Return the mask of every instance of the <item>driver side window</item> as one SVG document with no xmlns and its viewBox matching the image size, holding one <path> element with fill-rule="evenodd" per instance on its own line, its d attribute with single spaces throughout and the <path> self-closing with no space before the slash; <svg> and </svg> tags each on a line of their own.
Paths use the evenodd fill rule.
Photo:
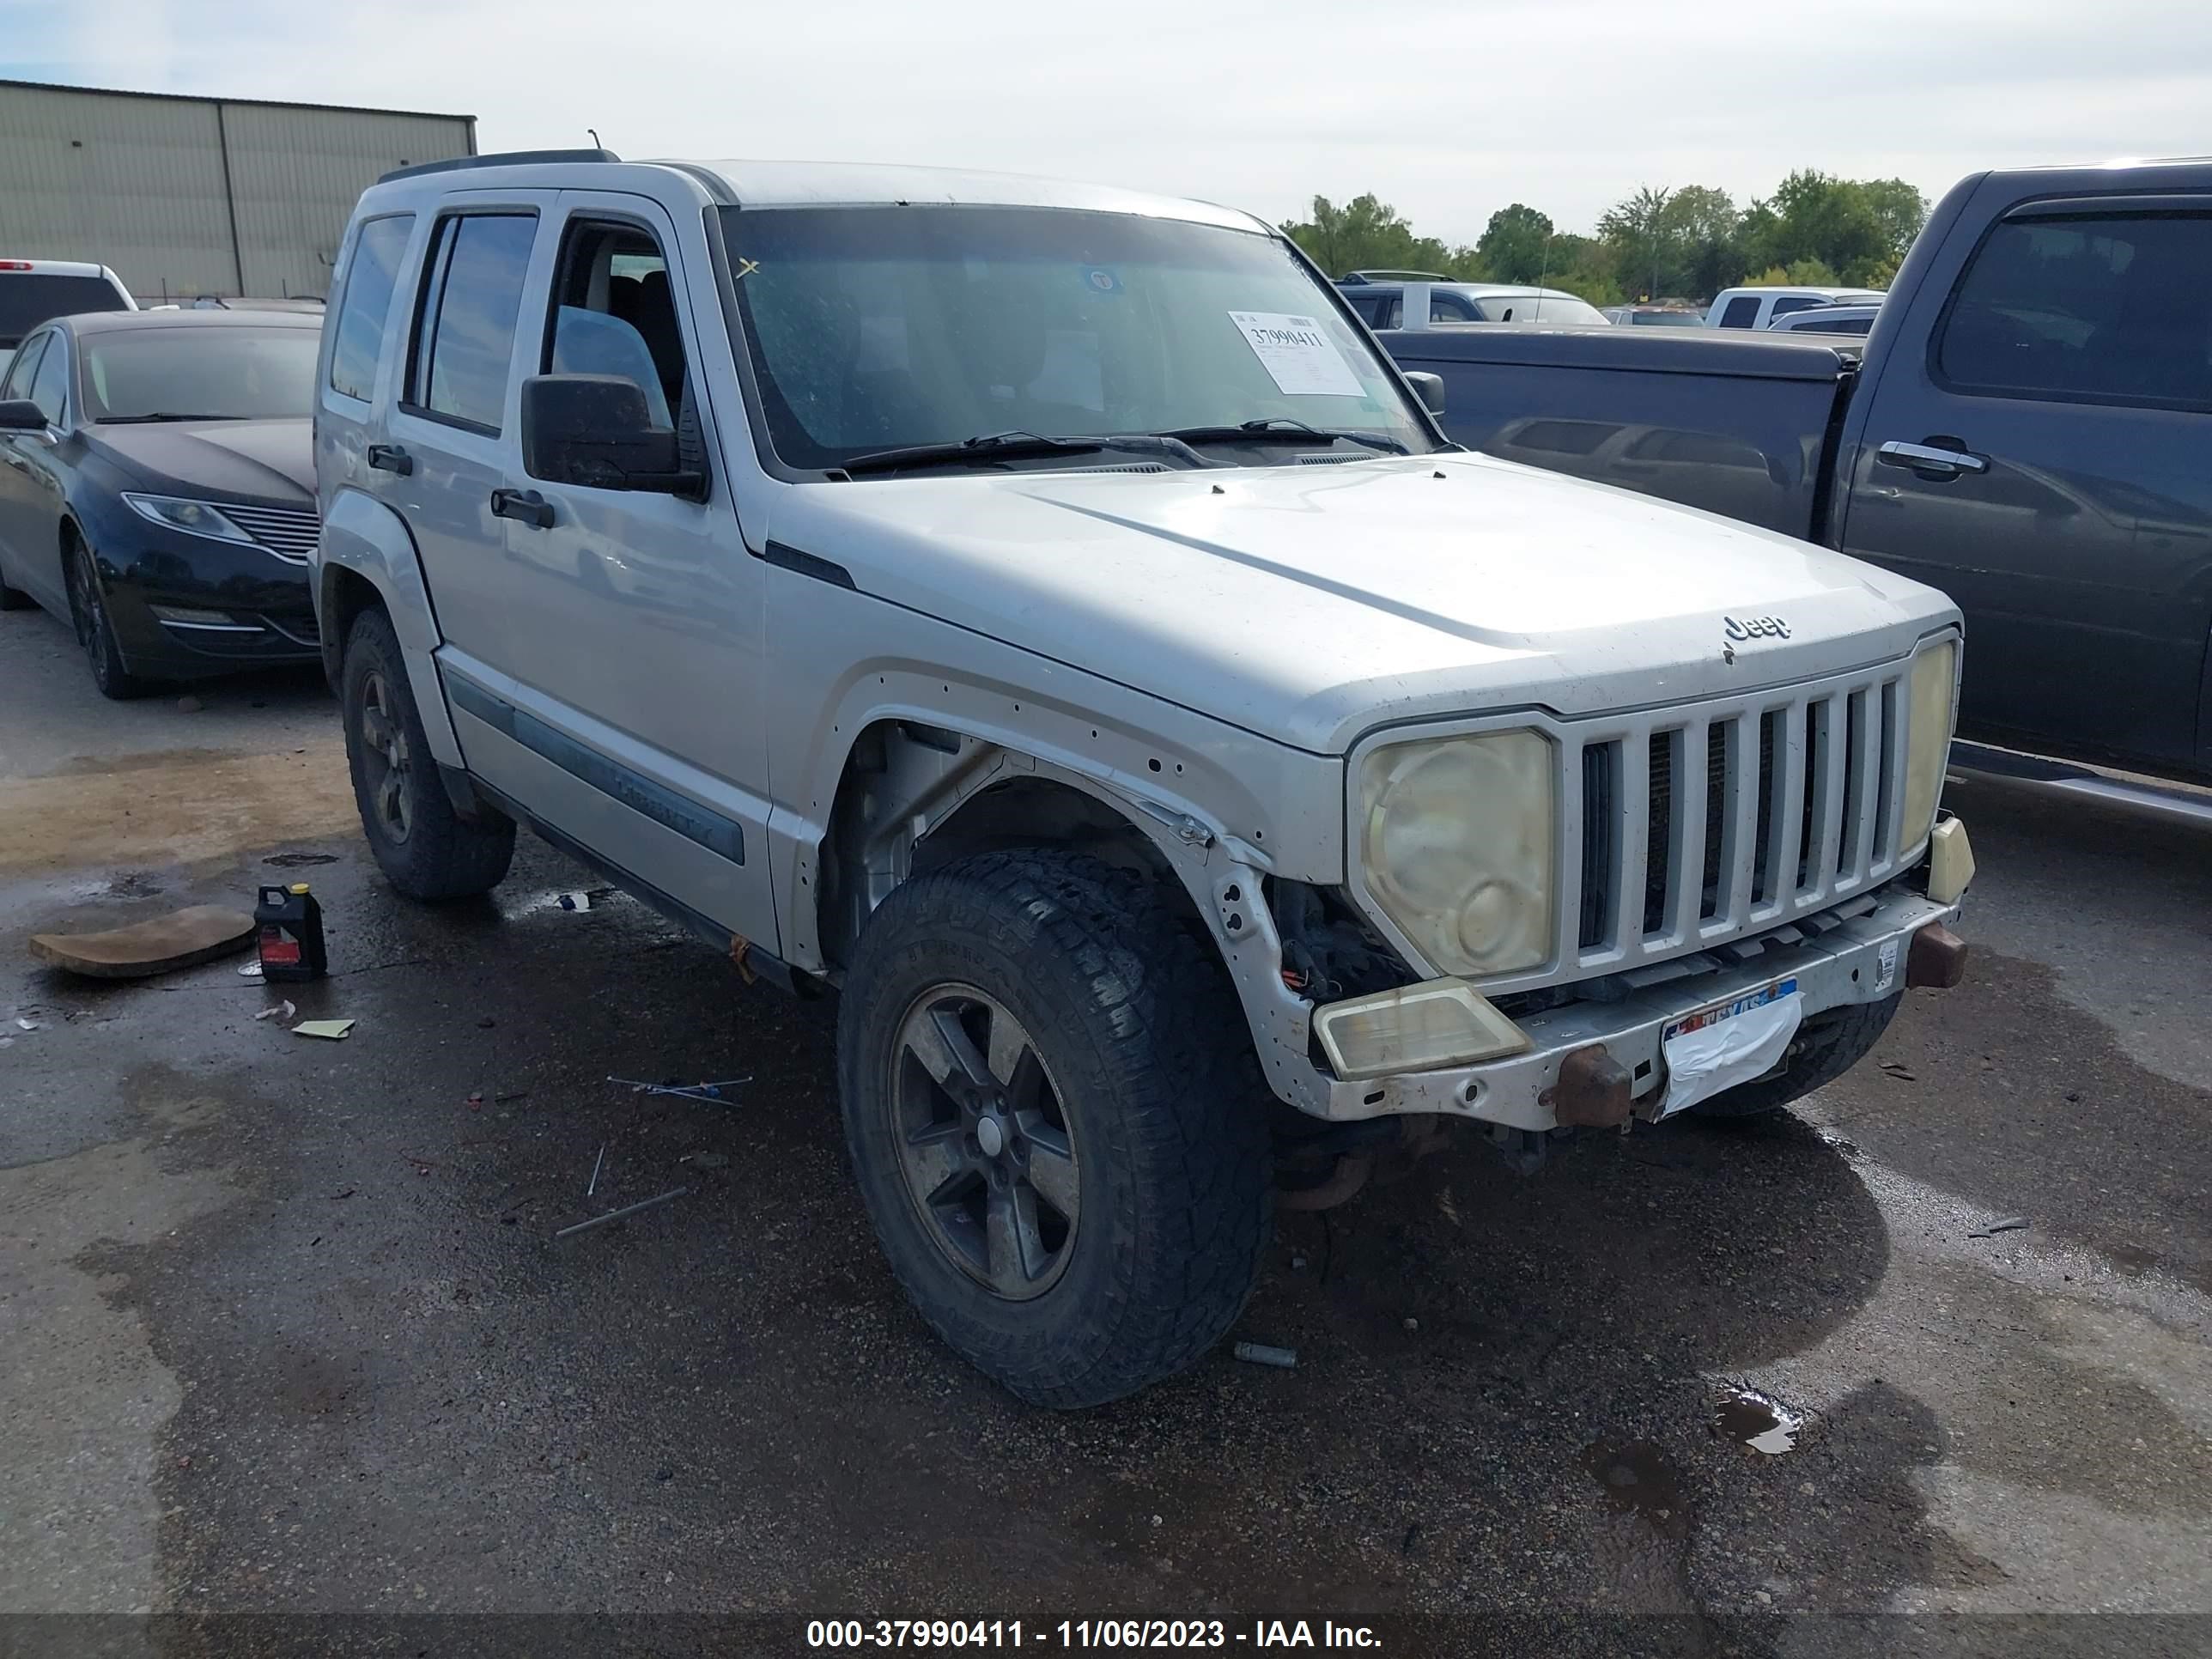
<svg viewBox="0 0 2212 1659">
<path fill-rule="evenodd" d="M 566 230 L 548 321 L 544 369 L 547 373 L 604 374 L 630 380 L 644 393 L 650 418 L 657 427 L 673 428 L 678 424 L 685 393 L 687 367 L 682 334 L 665 258 L 652 234 L 635 226 L 577 219 Z"/>
<path fill-rule="evenodd" d="M 34 336 L 21 343 L 13 356 L 3 380 L 0 380 L 0 402 L 27 398 L 40 356 L 52 335 L 42 333 Z"/>
<path fill-rule="evenodd" d="M 50 425 L 62 425 L 65 413 L 68 357 L 67 345 L 58 334 L 49 336 L 46 349 L 40 362 L 26 396 L 39 406 Z"/>
</svg>

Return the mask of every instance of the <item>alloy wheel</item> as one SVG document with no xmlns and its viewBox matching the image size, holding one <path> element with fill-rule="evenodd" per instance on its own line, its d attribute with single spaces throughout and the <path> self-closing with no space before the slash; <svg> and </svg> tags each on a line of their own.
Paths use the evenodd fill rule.
<svg viewBox="0 0 2212 1659">
<path fill-rule="evenodd" d="M 381 671 L 371 672 L 363 682 L 358 725 L 369 804 L 381 831 L 394 843 L 405 843 L 411 828 L 410 775 L 412 757 L 404 722 L 394 706 L 392 693 Z"/>
<path fill-rule="evenodd" d="M 889 1100 L 891 1131 L 907 1191 L 933 1242 L 960 1269 L 1000 1298 L 1023 1302 L 1042 1295 L 1058 1281 L 1070 1260 L 1080 1210 L 1079 1153 L 1059 1091 L 1026 1030 L 1003 1005 L 970 985 L 945 984 L 927 990 L 910 1006 L 897 1030 Z"/>
</svg>

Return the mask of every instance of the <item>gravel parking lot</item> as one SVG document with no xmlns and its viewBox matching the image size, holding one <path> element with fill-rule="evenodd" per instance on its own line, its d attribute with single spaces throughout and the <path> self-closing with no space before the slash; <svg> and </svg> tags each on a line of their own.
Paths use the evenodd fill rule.
<svg viewBox="0 0 2212 1659">
<path fill-rule="evenodd" d="M 2212 846 L 2203 835 L 1983 783 L 1954 787 L 1983 867 L 1963 927 L 1977 953 L 1961 990 L 1913 995 L 1875 1057 L 1789 1115 L 1747 1128 L 1683 1125 L 1577 1143 L 1527 1178 L 1469 1144 L 1328 1217 L 1287 1214 L 1240 1335 L 1298 1350 L 1292 1371 L 1212 1358 L 1171 1385 L 1079 1417 L 1026 1410 L 952 1360 L 901 1302 L 842 1172 L 826 1014 L 739 981 L 630 901 L 601 891 L 574 913 L 556 895 L 596 884 L 534 844 L 493 902 L 427 912 L 386 892 L 356 835 L 333 713 L 314 681 L 240 682 L 123 708 L 100 703 L 61 626 L 34 612 L 0 625 L 0 1610 L 9 1613 L 729 1615 L 720 1651 L 803 1651 L 811 1618 L 1019 1620 L 1031 1631 L 1109 1615 L 1225 1620 L 1231 1647 L 1273 1618 L 1370 1626 L 1397 1651 L 1854 1652 L 1942 1647 L 2202 1653 L 2212 1634 Z M 357 1019 L 343 1044 L 304 1041 L 253 1015 L 277 997 L 224 962 L 133 986 L 69 981 L 27 959 L 26 935 L 250 895 L 280 870 L 313 880 L 328 911 L 333 977 L 290 993 L 301 1014 Z M 1711 1431 L 1714 1405 L 1736 1384 L 1764 1389 L 1808 1418 L 1795 1451 L 1765 1455 Z M 117 1651 L 277 1651 L 289 1626 L 100 1625 Z M 608 1079 L 751 1079 L 723 1105 L 633 1094 Z M 678 1186 L 686 1194 L 634 1219 L 556 1241 L 561 1226 Z M 96 1626 L 15 1620 L 0 1643 L 56 1644 Z M 640 1620 L 625 1640 L 689 1652 L 701 1632 Z M 406 1650 L 459 1651 L 451 1624 Z"/>
</svg>

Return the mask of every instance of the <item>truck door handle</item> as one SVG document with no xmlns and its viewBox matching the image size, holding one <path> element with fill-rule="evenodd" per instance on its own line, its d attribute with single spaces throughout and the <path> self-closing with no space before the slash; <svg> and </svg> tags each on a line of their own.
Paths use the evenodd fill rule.
<svg viewBox="0 0 2212 1659">
<path fill-rule="evenodd" d="M 556 522 L 555 510 L 539 492 L 502 488 L 492 490 L 489 499 L 494 515 L 521 521 L 541 529 L 550 529 Z"/>
<path fill-rule="evenodd" d="M 383 444 L 368 445 L 366 453 L 367 464 L 371 469 L 386 471 L 403 477 L 411 476 L 415 467 L 412 457 L 402 447 Z"/>
<path fill-rule="evenodd" d="M 1883 465 L 1942 474 L 1947 477 L 1984 473 L 1990 469 L 1987 458 L 1960 449 L 1893 441 L 1881 444 L 1876 453 L 1877 460 Z"/>
</svg>

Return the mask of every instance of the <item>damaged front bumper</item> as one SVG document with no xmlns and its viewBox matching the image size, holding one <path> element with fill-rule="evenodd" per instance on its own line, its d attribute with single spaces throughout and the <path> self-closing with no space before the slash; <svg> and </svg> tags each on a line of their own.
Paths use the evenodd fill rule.
<svg viewBox="0 0 2212 1659">
<path fill-rule="evenodd" d="M 1959 904 L 1894 888 L 1871 910 L 1796 943 L 1767 942 L 1754 957 L 1712 971 L 1666 981 L 1602 1000 L 1583 1000 L 1516 1019 L 1530 1046 L 1506 1057 L 1432 1070 L 1395 1073 L 1364 1079 L 1326 1079 L 1322 1115 L 1340 1121 L 1414 1112 L 1443 1114 L 1535 1132 L 1593 1120 L 1573 1097 L 1599 1086 L 1617 1099 L 1624 1072 L 1631 1109 L 1645 1117 L 1657 1115 L 1667 1084 L 1662 1036 L 1669 1024 L 1715 1005 L 1732 1002 L 1785 981 L 1795 981 L 1805 1018 L 1848 1005 L 1883 1000 L 1911 983 L 1956 983 L 1964 949 L 1941 927 L 1958 915 Z"/>
</svg>

